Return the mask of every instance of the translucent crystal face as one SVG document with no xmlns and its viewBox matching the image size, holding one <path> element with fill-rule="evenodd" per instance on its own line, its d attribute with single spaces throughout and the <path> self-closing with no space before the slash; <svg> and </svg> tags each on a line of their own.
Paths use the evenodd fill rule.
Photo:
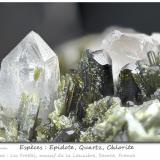
<svg viewBox="0 0 160 160">
<path fill-rule="evenodd" d="M 32 31 L 4 58 L 1 64 L 0 81 L 0 102 L 3 107 L 10 107 L 13 109 L 18 109 L 19 105 L 20 97 L 23 92 L 26 92 L 31 94 L 36 93 L 45 104 L 45 108 L 49 104 L 50 104 L 52 99 L 54 99 L 57 89 L 59 81 L 59 64 L 57 56 L 54 52 L 38 34 Z"/>
</svg>

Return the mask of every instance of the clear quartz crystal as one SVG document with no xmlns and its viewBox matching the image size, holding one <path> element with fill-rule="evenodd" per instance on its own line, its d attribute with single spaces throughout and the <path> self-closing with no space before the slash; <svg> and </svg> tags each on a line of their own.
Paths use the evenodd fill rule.
<svg viewBox="0 0 160 160">
<path fill-rule="evenodd" d="M 1 64 L 0 79 L 0 102 L 3 107 L 12 109 L 14 111 L 18 111 L 20 104 L 20 98 L 23 93 L 34 94 L 38 96 L 41 101 L 43 108 L 40 109 L 40 118 L 45 119 L 51 109 L 51 102 L 56 98 L 56 92 L 58 88 L 59 78 L 60 73 L 59 70 L 59 64 L 58 59 L 55 53 L 39 35 L 32 31 L 3 59 Z"/>
<path fill-rule="evenodd" d="M 120 71 L 126 64 L 135 62 L 138 60 L 139 60 L 143 59 L 147 57 L 147 52 L 151 51 L 152 50 L 156 52 L 158 51 L 158 47 L 159 43 L 156 39 L 154 39 L 150 36 L 144 34 L 138 33 L 126 33 L 124 29 L 124 32 L 121 32 L 117 30 L 113 30 L 115 31 L 111 31 L 105 35 L 103 40 L 102 41 L 101 49 L 102 49 L 106 50 L 103 52 L 108 55 L 111 58 L 112 62 L 112 69 L 114 84 L 115 90 L 116 92 L 116 87 Z M 105 59 L 109 62 L 105 62 L 109 64 L 111 63 L 105 58 L 108 56 L 101 55 L 100 54 L 98 59 L 96 59 L 96 57 L 95 55 L 95 60 L 96 60 L 101 64 L 103 59 Z"/>
</svg>

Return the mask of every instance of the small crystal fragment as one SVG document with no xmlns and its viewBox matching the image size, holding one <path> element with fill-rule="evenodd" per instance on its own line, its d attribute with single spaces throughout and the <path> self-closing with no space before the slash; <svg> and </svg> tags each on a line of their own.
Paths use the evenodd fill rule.
<svg viewBox="0 0 160 160">
<path fill-rule="evenodd" d="M 53 142 L 55 143 L 68 142 L 72 142 L 74 139 L 75 135 L 75 131 L 71 128 L 69 128 L 61 130 L 58 134 L 54 139 Z"/>
</svg>

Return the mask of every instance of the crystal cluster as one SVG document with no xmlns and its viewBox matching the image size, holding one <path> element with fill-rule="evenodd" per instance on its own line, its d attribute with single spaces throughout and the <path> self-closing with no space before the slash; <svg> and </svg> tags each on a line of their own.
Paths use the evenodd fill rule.
<svg viewBox="0 0 160 160">
<path fill-rule="evenodd" d="M 123 107 L 121 103 L 119 98 L 113 97 L 106 97 L 103 99 L 99 100 L 99 101 L 89 105 L 86 111 L 87 112 L 86 116 L 84 120 L 86 123 L 90 123 L 90 127 L 84 132 L 81 132 L 80 139 L 81 142 L 108 142 L 119 141 L 123 142 L 128 141 L 132 142 L 134 141 L 138 142 L 145 141 L 151 142 L 156 141 L 160 141 L 159 130 L 160 126 L 159 122 L 160 116 L 159 117 L 160 111 L 160 101 L 158 100 L 154 100 L 146 102 L 145 101 L 143 105 L 138 106 L 134 106 L 134 108 L 131 108 Z"/>
<path fill-rule="evenodd" d="M 1 64 L 0 79 L 0 142 L 118 142 L 133 142 L 148 141 L 146 142 L 160 141 L 160 115 L 160 56 L 159 52 L 160 40 L 160 34 L 155 33 L 150 36 L 144 34 L 138 33 L 133 30 L 120 28 L 119 30 L 111 28 L 100 35 L 86 37 L 64 46 L 62 50 L 66 54 L 63 58 L 61 53 L 58 59 L 56 55 L 48 45 L 43 40 L 39 35 L 32 31 L 4 58 Z M 67 61 L 71 60 L 72 64 L 68 63 L 66 68 L 66 61 L 62 61 L 68 56 Z M 59 69 L 59 61 L 60 59 L 61 75 Z M 77 55 L 72 56 L 68 55 L 70 53 Z M 86 43 L 89 39 L 90 43 Z"/>
<path fill-rule="evenodd" d="M 135 62 L 134 67 L 130 68 L 130 67 L 123 68 L 121 71 L 119 78 L 119 82 L 118 93 L 121 98 L 121 99 L 124 104 L 128 101 L 132 101 L 137 104 L 141 104 L 144 101 L 157 98 L 159 99 L 160 78 L 160 55 L 152 51 L 151 51 L 147 53 L 148 58 Z M 129 63 L 128 66 L 130 65 Z"/>
<path fill-rule="evenodd" d="M 147 57 L 146 53 L 152 50 L 157 52 L 158 50 L 158 42 L 147 35 L 138 33 L 129 33 L 121 32 L 117 30 L 114 30 L 106 35 L 102 41 L 102 43 L 101 48 L 105 49 L 107 55 L 111 58 L 112 62 L 108 61 L 107 63 L 112 65 L 113 81 L 114 79 L 115 88 L 114 88 L 116 93 L 117 90 L 116 85 L 117 87 L 118 78 L 121 68 L 125 66 L 126 64 L 135 62 L 135 61 L 146 58 Z M 106 59 L 107 56 L 105 55 L 101 55 L 101 58 L 97 59 L 98 62 L 101 63 L 101 61 L 105 61 L 102 59 Z"/>
</svg>

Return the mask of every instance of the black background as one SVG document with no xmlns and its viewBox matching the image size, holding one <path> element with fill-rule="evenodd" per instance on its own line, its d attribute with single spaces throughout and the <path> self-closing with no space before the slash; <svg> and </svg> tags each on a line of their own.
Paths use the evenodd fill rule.
<svg viewBox="0 0 160 160">
<path fill-rule="evenodd" d="M 88 33 L 101 32 L 107 27 L 113 25 L 118 25 L 124 27 L 130 27 L 142 32 L 149 34 L 153 32 L 160 32 L 160 3 L 0 3 L 0 61 L 31 29 L 39 33 L 48 43 L 53 49 L 64 42 L 71 39 L 80 37 L 80 36 L 88 34 Z"/>
</svg>

